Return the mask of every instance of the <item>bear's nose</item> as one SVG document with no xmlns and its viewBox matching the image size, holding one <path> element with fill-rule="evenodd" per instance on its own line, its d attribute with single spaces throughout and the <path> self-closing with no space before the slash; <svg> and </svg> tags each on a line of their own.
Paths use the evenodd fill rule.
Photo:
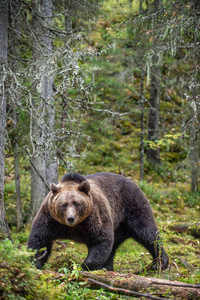
<svg viewBox="0 0 200 300">
<path fill-rule="evenodd" d="M 75 218 L 73 216 L 69 216 L 67 219 L 68 222 L 72 224 L 74 222 Z"/>
</svg>

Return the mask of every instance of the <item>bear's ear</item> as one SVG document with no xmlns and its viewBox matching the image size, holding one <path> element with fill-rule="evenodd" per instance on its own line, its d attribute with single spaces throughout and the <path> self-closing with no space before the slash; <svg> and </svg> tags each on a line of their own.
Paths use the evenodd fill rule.
<svg viewBox="0 0 200 300">
<path fill-rule="evenodd" d="M 54 194 L 55 194 L 59 193 L 60 189 L 61 188 L 56 185 L 57 184 L 51 183 L 50 186 L 50 188 L 53 193 Z"/>
<path fill-rule="evenodd" d="M 88 181 L 83 181 L 83 183 L 82 181 L 78 187 L 78 190 L 85 193 L 86 194 L 88 194 L 90 190 L 90 185 Z"/>
</svg>

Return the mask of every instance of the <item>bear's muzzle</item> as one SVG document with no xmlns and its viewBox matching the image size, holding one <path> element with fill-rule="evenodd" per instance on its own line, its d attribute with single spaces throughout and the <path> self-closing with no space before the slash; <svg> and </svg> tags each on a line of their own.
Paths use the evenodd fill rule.
<svg viewBox="0 0 200 300">
<path fill-rule="evenodd" d="M 71 224 L 73 224 L 75 219 L 75 217 L 73 216 L 69 216 L 68 218 L 67 216 L 67 221 Z"/>
</svg>

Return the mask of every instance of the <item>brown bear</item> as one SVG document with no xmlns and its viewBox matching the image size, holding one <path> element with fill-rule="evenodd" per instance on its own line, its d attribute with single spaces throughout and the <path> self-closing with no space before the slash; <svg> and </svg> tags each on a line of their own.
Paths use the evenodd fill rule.
<svg viewBox="0 0 200 300">
<path fill-rule="evenodd" d="M 92 270 L 104 268 L 108 270 L 113 270 L 113 261 L 116 250 L 125 240 L 131 237 L 144 246 L 151 254 L 153 258 L 152 267 L 155 269 L 159 267 L 165 269 L 168 265 L 168 257 L 163 247 L 150 205 L 144 194 L 138 186 L 130 180 L 121 175 L 110 173 L 99 173 L 83 176 L 77 173 L 69 173 L 64 176 L 59 184 L 51 184 L 51 190 L 44 200 L 33 222 L 31 232 L 28 241 L 28 248 L 37 249 L 36 260 L 36 264 L 37 268 L 42 268 L 50 255 L 53 241 L 57 239 L 68 239 L 87 244 L 88 250 L 88 254 L 81 267 L 86 270 Z"/>
</svg>

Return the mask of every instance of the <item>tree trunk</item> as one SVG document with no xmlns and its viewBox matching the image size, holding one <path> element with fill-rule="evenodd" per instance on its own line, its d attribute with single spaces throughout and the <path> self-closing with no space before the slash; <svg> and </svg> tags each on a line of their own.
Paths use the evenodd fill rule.
<svg viewBox="0 0 200 300">
<path fill-rule="evenodd" d="M 198 163 L 199 159 L 197 142 L 194 138 L 191 142 L 191 150 L 190 154 L 191 168 L 191 191 L 194 192 L 198 191 Z M 193 132 L 192 131 L 193 138 L 194 136 L 195 130 L 193 125 L 192 124 L 192 128 Z"/>
<path fill-rule="evenodd" d="M 160 9 L 160 6 L 162 2 L 162 0 L 154 0 L 154 11 L 155 13 L 159 11 L 158 10 Z"/>
<path fill-rule="evenodd" d="M 49 187 L 51 182 L 57 183 L 58 181 L 58 164 L 56 154 L 57 152 L 54 144 L 51 140 L 49 147 L 49 149 L 47 149 L 46 156 L 46 182 Z M 47 122 L 50 133 L 54 131 L 55 115 L 55 109 L 50 106 L 47 106 Z M 52 83 L 52 87 L 51 85 L 52 91 L 52 95 L 53 93 L 53 80 Z"/>
<path fill-rule="evenodd" d="M 198 59 L 196 52 L 199 52 L 194 47 L 193 54 L 193 71 L 194 83 L 194 87 L 192 90 L 192 100 L 191 98 L 192 113 L 191 134 L 191 150 L 190 154 L 191 168 L 191 191 L 193 192 L 197 192 L 199 188 L 198 187 L 198 172 L 200 168 L 198 163 L 200 157 L 199 153 L 200 147 L 200 136 L 196 130 L 195 126 L 196 127 L 200 126 L 199 122 L 198 121 L 198 114 L 200 114 L 200 105 L 198 108 L 197 101 L 197 92 L 198 86 L 197 71 L 197 67 L 195 63 Z"/>
<path fill-rule="evenodd" d="M 16 140 L 15 139 L 13 144 L 14 156 L 14 163 L 15 181 L 16 200 L 17 214 L 17 231 L 19 231 L 21 227 L 22 223 L 22 219 L 21 200 L 20 184 L 20 180 L 19 161 L 19 157 L 18 144 Z M 17 116 L 16 111 L 14 105 L 13 106 L 13 120 L 14 122 L 13 129 L 15 133 L 17 130 Z M 16 139 L 16 136 L 13 138 Z"/>
<path fill-rule="evenodd" d="M 4 203 L 4 192 L 5 158 L 5 142 L 6 120 L 6 97 L 5 92 L 6 88 L 5 86 L 6 76 L 4 71 L 4 67 L 7 63 L 8 36 L 8 4 L 6 0 L 4 1 L 1 0 L 0 3 L 0 235 L 7 236 L 10 238 L 10 233 L 5 214 Z"/>
<path fill-rule="evenodd" d="M 46 106 L 46 120 L 47 132 L 50 137 L 48 147 L 46 153 L 46 182 L 49 187 L 51 182 L 58 183 L 58 166 L 57 151 L 55 146 L 54 141 L 51 137 L 55 129 L 55 106 L 53 97 L 54 93 L 53 86 L 54 81 L 53 70 L 50 63 L 48 62 L 45 67 L 46 67 L 44 79 L 44 86 L 43 93 L 42 97 L 46 100 L 47 105 Z M 46 0 L 46 3 L 40 2 L 44 4 L 43 10 L 44 14 L 47 18 L 48 28 L 52 27 L 53 23 L 53 19 L 52 14 L 53 14 L 52 5 L 52 0 Z M 52 33 L 46 28 L 46 35 L 43 39 L 43 43 L 46 47 L 46 54 L 49 58 L 52 56 L 53 50 Z M 46 191 L 49 192 L 49 190 Z"/>
<path fill-rule="evenodd" d="M 67 3 L 67 2 L 64 3 L 65 7 L 65 31 L 69 33 L 72 32 L 73 28 L 72 30 L 72 19 L 68 10 Z"/>
<path fill-rule="evenodd" d="M 155 52 L 154 58 L 153 65 L 151 69 L 151 78 L 150 95 L 150 99 L 149 103 L 150 105 L 148 121 L 148 141 L 150 141 L 154 142 L 158 140 L 159 132 L 159 120 L 160 88 L 160 80 L 161 74 L 160 76 L 161 71 L 160 66 L 157 65 L 157 55 Z M 159 147 L 152 148 L 149 143 L 147 150 L 147 160 L 150 161 L 154 163 L 160 163 L 159 151 Z M 157 12 L 159 9 L 161 4 L 161 0 L 154 0 L 154 12 Z M 155 47 L 156 43 L 156 36 L 154 42 L 154 47 L 153 51 L 156 51 Z"/>
<path fill-rule="evenodd" d="M 30 211 L 29 222 L 31 222 L 39 209 L 48 191 L 47 188 L 51 182 L 56 182 L 58 177 L 57 173 L 57 162 L 55 148 L 52 140 L 55 118 L 55 112 L 53 98 L 53 72 L 51 66 L 52 59 L 51 57 L 53 48 L 52 41 L 52 35 L 49 29 L 52 25 L 52 0 L 36 0 L 34 3 L 34 10 L 35 14 L 33 18 L 33 28 L 37 41 L 33 46 L 33 58 L 36 63 L 35 68 L 39 78 L 35 85 L 35 96 L 33 102 L 31 121 L 31 139 L 32 143 L 31 178 L 31 209 Z"/>
<path fill-rule="evenodd" d="M 14 161 L 15 183 L 16 198 L 17 216 L 17 230 L 19 231 L 21 226 L 22 220 L 21 200 L 20 183 L 19 159 L 19 149 L 17 139 L 18 138 L 17 131 L 17 127 L 18 121 L 16 109 L 17 107 L 18 100 L 16 97 L 17 92 L 16 94 L 12 95 L 11 103 L 10 104 L 12 107 L 13 130 L 13 134 L 12 141 L 14 156 Z M 12 1 L 10 6 L 9 17 L 9 29 L 8 33 L 9 39 L 9 46 L 10 60 L 9 62 L 12 69 L 14 73 L 17 72 L 17 71 L 19 67 L 17 62 L 14 58 L 16 54 L 19 41 L 18 34 L 16 33 L 20 32 L 19 24 L 15 24 L 15 18 L 16 16 L 19 12 L 19 3 L 15 1 Z"/>
<path fill-rule="evenodd" d="M 142 5 L 143 1 L 144 0 L 140 0 L 139 12 L 142 16 L 143 10 Z"/>
<path fill-rule="evenodd" d="M 141 86 L 140 95 L 141 99 L 140 103 L 141 111 L 140 115 L 141 125 L 141 131 L 140 148 L 140 179 L 141 181 L 144 180 L 144 76 L 143 71 L 142 69 L 141 82 Z"/>
<path fill-rule="evenodd" d="M 151 75 L 150 99 L 149 103 L 150 105 L 148 121 L 148 135 L 147 137 L 148 141 L 152 141 L 154 142 L 158 140 L 159 130 L 159 106 L 160 98 L 159 100 L 160 94 L 159 96 L 160 88 L 160 66 L 152 66 Z M 151 148 L 148 144 L 147 153 L 147 158 L 149 161 L 158 163 L 160 162 L 159 153 L 159 149 L 158 147 L 154 148 Z"/>
</svg>

